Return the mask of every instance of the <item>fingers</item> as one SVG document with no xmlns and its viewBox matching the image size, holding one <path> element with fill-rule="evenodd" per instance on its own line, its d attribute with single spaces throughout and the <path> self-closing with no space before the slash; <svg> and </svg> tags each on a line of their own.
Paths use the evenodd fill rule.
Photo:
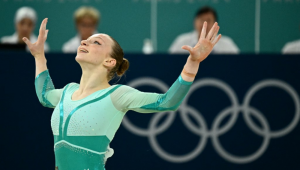
<svg viewBox="0 0 300 170">
<path fill-rule="evenodd" d="M 216 39 L 214 39 L 213 43 L 214 45 L 217 44 L 217 43 L 220 39 L 221 38 L 221 34 L 219 34 Z"/>
<path fill-rule="evenodd" d="M 44 36 L 46 28 L 46 23 L 47 25 L 48 18 L 46 18 L 42 21 L 39 32 L 40 35 Z"/>
<path fill-rule="evenodd" d="M 30 48 L 32 44 L 28 39 L 29 38 L 23 37 L 22 39 L 26 44 L 29 48 Z"/>
<path fill-rule="evenodd" d="M 210 40 L 214 34 L 218 26 L 218 24 L 216 21 L 213 26 L 206 37 L 206 39 Z"/>
<path fill-rule="evenodd" d="M 218 32 L 220 28 L 221 27 L 217 26 L 216 30 L 213 35 L 211 39 L 211 42 L 213 42 L 216 37 Z"/>
<path fill-rule="evenodd" d="M 182 49 L 189 51 L 191 54 L 192 48 L 192 47 L 187 45 L 183 45 L 185 46 L 182 46 Z"/>
<path fill-rule="evenodd" d="M 205 21 L 203 25 L 202 30 L 200 35 L 200 39 L 205 39 L 207 26 L 207 22 Z"/>
<path fill-rule="evenodd" d="M 48 18 L 45 18 L 42 22 L 39 30 L 39 34 L 37 42 L 38 41 L 40 43 L 42 43 L 46 41 L 47 35 L 48 34 L 48 30 L 46 30 L 46 26 L 48 21 Z"/>
</svg>

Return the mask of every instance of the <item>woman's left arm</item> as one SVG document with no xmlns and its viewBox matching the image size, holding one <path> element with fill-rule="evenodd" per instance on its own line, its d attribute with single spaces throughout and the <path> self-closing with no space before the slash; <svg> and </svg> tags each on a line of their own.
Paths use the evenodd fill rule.
<svg viewBox="0 0 300 170">
<path fill-rule="evenodd" d="M 176 111 L 179 106 L 189 90 L 192 82 L 188 82 L 184 80 L 181 75 L 178 78 L 168 90 L 167 92 L 163 94 L 143 92 L 128 86 L 124 86 L 119 87 L 116 91 L 112 93 L 113 102 L 116 108 L 125 112 L 131 110 L 142 113 L 150 113 L 164 111 Z"/>
<path fill-rule="evenodd" d="M 207 35 L 206 34 L 207 23 L 205 21 L 198 43 L 193 47 L 187 46 L 183 46 L 182 48 L 189 51 L 190 55 L 183 69 L 181 74 L 175 82 L 165 94 L 149 93 L 145 93 L 129 87 L 124 86 L 118 90 L 121 97 L 117 97 L 122 107 L 119 109 L 132 110 L 143 113 L 147 113 L 163 111 L 175 111 L 179 106 L 188 92 L 193 81 L 198 71 L 199 66 L 200 62 L 204 60 L 210 53 L 215 45 L 221 37 L 221 35 L 216 36 L 220 28 L 216 22 Z"/>
</svg>

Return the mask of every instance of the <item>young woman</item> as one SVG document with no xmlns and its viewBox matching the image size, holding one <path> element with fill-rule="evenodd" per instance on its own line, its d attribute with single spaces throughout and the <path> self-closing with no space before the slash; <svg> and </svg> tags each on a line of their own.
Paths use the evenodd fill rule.
<svg viewBox="0 0 300 170">
<path fill-rule="evenodd" d="M 22 38 L 28 46 L 36 62 L 36 75 L 35 84 L 37 96 L 42 105 L 46 107 L 54 108 L 51 120 L 51 125 L 54 137 L 54 145 L 56 165 L 56 169 L 63 170 L 104 170 L 105 162 L 112 152 L 109 145 L 121 123 L 123 117 L 128 110 L 132 110 L 143 113 L 147 113 L 171 110 L 176 110 L 187 93 L 197 73 L 200 62 L 204 60 L 210 53 L 222 35 L 217 35 L 219 27 L 216 22 L 207 35 L 206 33 L 207 23 L 204 24 L 199 40 L 195 47 L 183 46 L 182 48 L 189 51 L 190 54 L 180 76 L 165 94 L 149 93 L 144 93 L 125 85 L 110 85 L 109 82 L 115 75 L 122 76 L 129 66 L 129 61 L 123 57 L 123 51 L 118 43 L 111 36 L 104 34 L 96 34 L 81 42 L 77 52 L 76 60 L 80 65 L 82 69 L 82 76 L 79 84 L 75 83 L 69 83 L 62 89 L 55 89 L 52 83 L 46 64 L 46 59 L 44 53 L 44 44 L 46 40 L 48 32 L 46 25 L 48 19 L 44 19 L 41 25 L 37 42 L 33 44 L 26 38 Z"/>
</svg>

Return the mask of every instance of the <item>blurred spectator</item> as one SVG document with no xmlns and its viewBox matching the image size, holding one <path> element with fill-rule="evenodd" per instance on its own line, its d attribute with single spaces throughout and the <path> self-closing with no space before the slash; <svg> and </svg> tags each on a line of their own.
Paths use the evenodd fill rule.
<svg viewBox="0 0 300 170">
<path fill-rule="evenodd" d="M 33 43 L 37 41 L 37 36 L 35 36 L 33 32 L 34 30 L 37 19 L 37 16 L 35 10 L 29 7 L 22 7 L 18 9 L 15 15 L 15 27 L 16 31 L 13 35 L 9 36 L 5 36 L 1 38 L 0 42 L 4 44 L 24 44 L 24 42 L 21 38 L 26 37 Z M 46 53 L 47 52 L 49 51 L 49 47 L 47 43 L 45 43 L 44 49 Z"/>
<path fill-rule="evenodd" d="M 194 31 L 187 33 L 182 34 L 177 37 L 169 49 L 169 52 L 174 54 L 177 53 L 177 54 L 190 53 L 187 51 L 180 48 L 184 45 L 188 45 L 194 47 L 198 41 L 204 22 L 205 20 L 207 23 L 207 34 L 217 20 L 217 14 L 215 10 L 209 7 L 203 7 L 198 10 L 195 16 L 194 21 Z M 212 53 L 215 54 L 236 54 L 240 53 L 238 48 L 231 38 L 227 37 L 222 34 L 222 38 L 219 41 L 214 47 Z"/>
<path fill-rule="evenodd" d="M 300 39 L 290 42 L 286 43 L 282 50 L 282 54 L 300 54 Z"/>
<path fill-rule="evenodd" d="M 76 26 L 78 33 L 77 35 L 65 43 L 64 44 L 62 50 L 65 53 L 75 53 L 77 52 L 77 48 L 79 47 L 82 40 L 85 40 L 92 35 L 96 33 L 97 33 L 97 26 L 100 20 L 100 14 L 98 10 L 92 7 L 87 7 L 83 6 L 85 7 L 81 7 L 75 11 L 74 16 L 74 18 Z"/>
<path fill-rule="evenodd" d="M 286 43 L 282 50 L 282 54 L 300 54 L 300 40 L 296 40 L 291 42 Z"/>
</svg>

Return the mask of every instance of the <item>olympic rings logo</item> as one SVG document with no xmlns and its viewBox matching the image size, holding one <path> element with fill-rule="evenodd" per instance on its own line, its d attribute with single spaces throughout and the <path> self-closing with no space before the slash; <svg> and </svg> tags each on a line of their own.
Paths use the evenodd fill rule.
<svg viewBox="0 0 300 170">
<path fill-rule="evenodd" d="M 122 122 L 126 129 L 135 134 L 141 136 L 148 137 L 151 146 L 156 153 L 163 159 L 167 161 L 179 163 L 187 162 L 198 156 L 203 150 L 209 137 L 211 138 L 214 148 L 221 157 L 230 162 L 239 164 L 243 164 L 251 162 L 259 158 L 264 153 L 267 148 L 271 138 L 277 138 L 282 137 L 291 132 L 298 123 L 300 114 L 300 105 L 299 98 L 296 91 L 288 84 L 280 80 L 270 79 L 261 81 L 252 86 L 246 95 L 242 104 L 239 104 L 237 96 L 231 87 L 221 80 L 211 78 L 207 78 L 194 82 L 189 92 L 178 110 L 178 111 L 183 122 L 188 129 L 195 134 L 202 137 L 195 149 L 189 153 L 184 155 L 172 155 L 163 150 L 157 141 L 156 136 L 169 128 L 176 116 L 174 112 L 168 112 L 156 113 L 151 119 L 148 129 L 142 129 L 132 124 L 126 116 L 124 118 Z M 295 111 L 293 119 L 289 125 L 282 129 L 277 131 L 271 131 L 268 122 L 262 113 L 256 108 L 249 106 L 251 99 L 256 92 L 267 87 L 275 87 L 283 89 L 291 96 L 295 106 Z M 239 113 L 242 113 L 245 121 L 252 131 L 263 138 L 263 142 L 258 150 L 251 154 L 243 157 L 234 155 L 226 151 L 222 146 L 219 140 L 219 136 L 227 132 L 232 128 L 236 121 Z M 192 107 L 187 105 L 188 98 L 197 89 L 206 86 L 210 86 L 221 89 L 228 95 L 231 102 L 231 105 L 220 112 L 214 120 L 212 126 L 211 130 L 208 129 L 204 118 L 199 111 Z M 145 77 L 143 78 L 139 78 L 127 84 L 132 87 L 136 87 L 146 85 L 154 86 L 163 92 L 165 92 L 170 88 L 164 83 L 157 79 Z M 220 128 L 220 124 L 224 118 L 232 114 L 227 124 Z M 200 127 L 195 126 L 189 119 L 188 114 L 190 114 L 196 120 Z M 250 117 L 251 114 L 253 116 L 258 120 L 262 126 L 261 128 L 254 123 Z M 165 122 L 164 122 L 158 127 L 157 125 L 159 121 L 165 114 L 168 114 Z"/>
</svg>

